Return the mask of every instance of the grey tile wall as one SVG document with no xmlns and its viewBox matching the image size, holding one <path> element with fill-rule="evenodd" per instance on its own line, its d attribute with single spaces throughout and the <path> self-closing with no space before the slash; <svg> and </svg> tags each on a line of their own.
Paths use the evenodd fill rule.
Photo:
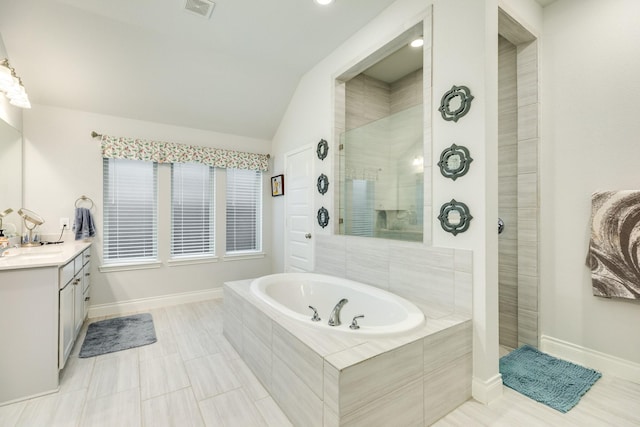
<svg viewBox="0 0 640 427">
<path fill-rule="evenodd" d="M 539 280 L 538 265 L 538 243 L 539 183 L 538 166 L 539 124 L 538 44 L 536 40 L 517 45 L 518 116 L 518 255 L 518 345 L 527 344 L 538 347 L 538 284 Z"/>
<path fill-rule="evenodd" d="M 315 249 L 316 253 L 315 272 L 343 277 L 388 290 L 420 305 L 424 303 L 438 306 L 445 312 L 471 315 L 472 299 L 472 251 L 432 247 L 419 243 L 351 236 L 317 235 Z M 340 275 L 343 270 L 347 275 Z"/>
<path fill-rule="evenodd" d="M 538 214 L 539 210 L 538 183 L 538 96 L 537 41 L 528 41 L 516 46 L 499 36 L 499 213 L 505 222 L 505 232 L 499 237 L 499 304 L 500 344 L 515 348 L 525 343 L 536 346 L 538 338 L 537 320 L 538 276 Z"/>
<path fill-rule="evenodd" d="M 499 237 L 499 344 L 514 348 L 517 347 L 518 324 L 517 317 L 518 238 L 518 217 L 517 213 L 518 203 L 518 176 L 519 154 L 518 148 L 517 63 L 517 52 L 516 47 L 504 38 L 499 37 L 498 43 L 499 49 L 499 136 L 498 140 L 499 158 L 499 216 L 505 223 L 505 230 Z"/>
</svg>

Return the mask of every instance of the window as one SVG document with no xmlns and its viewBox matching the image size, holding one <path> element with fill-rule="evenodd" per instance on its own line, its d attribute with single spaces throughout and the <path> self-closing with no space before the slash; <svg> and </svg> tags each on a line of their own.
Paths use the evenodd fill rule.
<svg viewBox="0 0 640 427">
<path fill-rule="evenodd" d="M 197 163 L 173 163 L 172 168 L 172 200 L 171 205 L 172 213 L 171 222 L 172 226 L 171 233 L 171 254 L 172 258 L 215 255 L 214 239 L 215 217 L 214 197 L 215 181 L 215 168 L 206 165 Z"/>
<path fill-rule="evenodd" d="M 103 159 L 104 195 L 104 242 L 103 255 L 105 264 L 127 262 L 152 261 L 157 259 L 157 163 L 136 160 L 114 159 Z"/>
<path fill-rule="evenodd" d="M 262 171 L 235 169 L 227 169 L 226 196 L 226 253 L 233 254 L 248 252 L 261 252 L 262 212 Z"/>
</svg>

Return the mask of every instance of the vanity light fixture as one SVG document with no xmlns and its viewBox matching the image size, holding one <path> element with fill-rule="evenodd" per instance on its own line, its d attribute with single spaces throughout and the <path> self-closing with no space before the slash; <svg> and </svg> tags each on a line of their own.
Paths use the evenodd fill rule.
<svg viewBox="0 0 640 427">
<path fill-rule="evenodd" d="M 410 42 L 410 46 L 415 48 L 422 47 L 424 44 L 424 39 L 421 37 L 419 37 Z"/>
<path fill-rule="evenodd" d="M 328 5 L 334 2 L 334 0 L 314 0 L 315 3 L 319 5 L 324 6 Z"/>
<path fill-rule="evenodd" d="M 15 73 L 15 69 L 10 66 L 8 59 L 4 59 L 0 60 L 0 91 L 5 93 L 11 104 L 21 108 L 32 108 L 21 80 Z"/>
</svg>

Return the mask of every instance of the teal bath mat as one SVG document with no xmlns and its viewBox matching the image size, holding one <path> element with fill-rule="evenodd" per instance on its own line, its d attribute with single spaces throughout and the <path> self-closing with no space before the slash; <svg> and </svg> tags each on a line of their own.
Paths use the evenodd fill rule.
<svg viewBox="0 0 640 427">
<path fill-rule="evenodd" d="M 576 405 L 582 397 L 601 376 L 599 372 L 553 357 L 530 346 L 526 345 L 517 349 L 500 359 L 500 370 L 504 384 L 524 395 L 564 413 L 568 411 Z"/>
</svg>

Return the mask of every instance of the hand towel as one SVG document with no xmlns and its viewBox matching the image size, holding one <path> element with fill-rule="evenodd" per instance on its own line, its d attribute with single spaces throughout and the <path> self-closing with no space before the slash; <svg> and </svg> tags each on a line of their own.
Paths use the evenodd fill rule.
<svg viewBox="0 0 640 427">
<path fill-rule="evenodd" d="M 640 300 L 640 191 L 617 191 L 597 192 L 592 195 L 592 224 L 588 258 L 591 272 L 593 295 L 611 298 L 614 297 Z"/>
<path fill-rule="evenodd" d="M 87 208 L 79 207 L 81 208 L 76 208 L 75 215 L 75 219 L 74 224 L 72 229 L 75 233 L 75 240 L 79 240 L 84 239 L 95 236 L 95 229 L 93 217 L 91 211 Z"/>
</svg>

